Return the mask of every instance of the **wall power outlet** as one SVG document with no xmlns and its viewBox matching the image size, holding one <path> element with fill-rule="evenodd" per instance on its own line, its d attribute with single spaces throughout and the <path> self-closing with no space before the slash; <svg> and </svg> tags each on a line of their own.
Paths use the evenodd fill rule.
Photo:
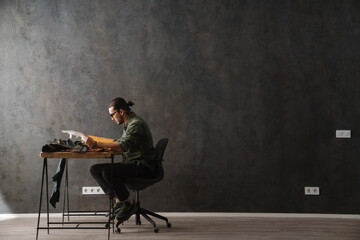
<svg viewBox="0 0 360 240">
<path fill-rule="evenodd" d="M 99 187 L 94 187 L 88 186 L 90 187 L 82 187 L 82 194 L 85 195 L 90 195 L 101 194 L 105 194 L 101 188 Z"/>
<path fill-rule="evenodd" d="M 305 195 L 320 195 L 320 188 L 318 187 L 305 187 Z"/>
<path fill-rule="evenodd" d="M 336 130 L 336 138 L 351 138 L 351 130 Z"/>
</svg>

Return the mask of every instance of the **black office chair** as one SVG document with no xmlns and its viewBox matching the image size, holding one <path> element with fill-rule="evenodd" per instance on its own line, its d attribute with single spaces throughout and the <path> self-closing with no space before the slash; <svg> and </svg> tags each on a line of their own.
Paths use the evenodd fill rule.
<svg viewBox="0 0 360 240">
<path fill-rule="evenodd" d="M 136 225 L 141 225 L 140 215 L 142 216 L 152 224 L 154 228 L 155 233 L 159 232 L 159 228 L 157 227 L 155 222 L 149 217 L 149 215 L 166 221 L 167 228 L 171 228 L 171 224 L 166 217 L 160 215 L 140 207 L 139 191 L 145 189 L 150 186 L 162 180 L 164 176 L 164 172 L 162 164 L 164 152 L 168 143 L 168 137 L 163 139 L 159 140 L 155 147 L 156 153 L 157 154 L 156 163 L 157 163 L 156 174 L 153 178 L 132 178 L 125 181 L 125 185 L 131 190 L 136 191 L 136 205 L 138 210 L 135 214 Z M 117 222 L 115 231 L 120 234 L 121 229 L 117 226 L 121 223 Z M 137 163 L 141 165 L 141 162 Z"/>
</svg>

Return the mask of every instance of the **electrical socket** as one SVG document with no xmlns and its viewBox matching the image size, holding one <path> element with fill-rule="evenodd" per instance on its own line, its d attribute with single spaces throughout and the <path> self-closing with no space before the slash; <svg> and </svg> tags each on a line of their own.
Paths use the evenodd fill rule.
<svg viewBox="0 0 360 240">
<path fill-rule="evenodd" d="M 91 187 L 82 187 L 82 194 L 85 195 L 90 195 L 105 194 L 101 188 L 99 187 L 93 187 L 89 186 Z"/>
<path fill-rule="evenodd" d="M 320 188 L 318 187 L 305 187 L 305 195 L 320 195 Z"/>
<path fill-rule="evenodd" d="M 336 138 L 351 138 L 351 130 L 336 130 Z"/>
</svg>

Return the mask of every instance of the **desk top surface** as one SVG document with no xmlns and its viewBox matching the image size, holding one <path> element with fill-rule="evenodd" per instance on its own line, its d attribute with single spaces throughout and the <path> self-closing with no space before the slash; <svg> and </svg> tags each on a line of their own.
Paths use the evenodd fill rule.
<svg viewBox="0 0 360 240">
<path fill-rule="evenodd" d="M 71 152 L 41 152 L 40 155 L 41 158 L 109 158 L 113 155 L 115 155 L 114 152 L 81 152 L 77 153 Z"/>
</svg>

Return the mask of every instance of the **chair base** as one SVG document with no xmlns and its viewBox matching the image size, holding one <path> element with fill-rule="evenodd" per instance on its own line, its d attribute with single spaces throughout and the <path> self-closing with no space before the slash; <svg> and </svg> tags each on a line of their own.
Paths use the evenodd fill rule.
<svg viewBox="0 0 360 240">
<path fill-rule="evenodd" d="M 140 215 L 141 216 L 143 216 L 146 220 L 152 224 L 154 233 L 158 233 L 159 232 L 159 228 L 157 226 L 155 222 L 150 216 L 163 220 L 166 222 L 166 226 L 169 228 L 171 227 L 171 223 L 168 220 L 168 218 L 143 208 L 141 208 L 139 202 L 137 202 L 137 210 L 135 214 L 135 221 L 136 225 L 141 225 Z M 117 222 L 116 227 L 116 233 L 120 233 L 121 231 L 119 227 L 119 225 L 123 222 Z"/>
<path fill-rule="evenodd" d="M 155 222 L 154 221 L 149 215 L 154 217 L 165 221 L 166 222 L 166 226 L 169 228 L 171 227 L 171 223 L 169 223 L 168 218 L 165 217 L 156 213 L 150 211 L 146 209 L 140 208 L 139 207 L 137 213 L 136 211 L 135 221 L 137 225 L 141 225 L 140 215 L 144 217 L 146 220 L 152 224 L 154 228 L 154 232 L 158 232 L 158 227 L 157 227 Z"/>
</svg>

